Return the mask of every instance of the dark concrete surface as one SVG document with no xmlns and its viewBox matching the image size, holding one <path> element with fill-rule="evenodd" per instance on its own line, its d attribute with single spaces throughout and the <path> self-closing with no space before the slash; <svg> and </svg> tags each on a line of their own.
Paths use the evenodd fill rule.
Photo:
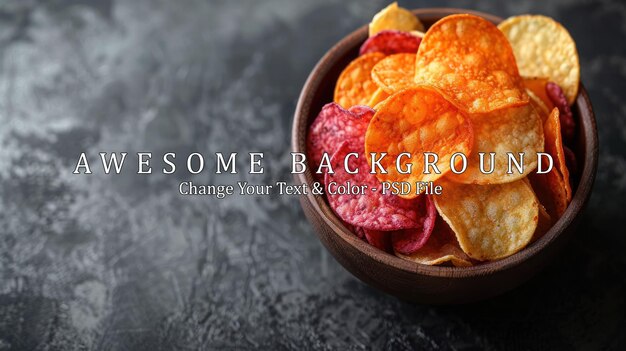
<svg viewBox="0 0 626 351">
<path fill-rule="evenodd" d="M 57 0 L 49 1 L 7 0 L 0 2 L 0 350 L 311 349 L 471 350 L 582 349 L 623 350 L 626 346 L 626 214 L 626 7 L 622 1 L 427 1 L 401 2 L 408 7 L 449 6 L 478 9 L 503 16 L 530 12 L 551 15 L 566 25 L 579 45 L 583 80 L 590 93 L 598 119 L 601 153 L 595 190 L 578 232 L 561 257 L 528 283 L 498 298 L 473 305 L 441 307 L 410 305 L 366 287 L 341 268 L 325 251 L 306 222 L 295 197 L 261 196 L 223 199 L 182 197 L 177 192 L 178 183 L 185 178 L 204 183 L 244 180 L 259 184 L 288 179 L 288 155 L 291 118 L 300 88 L 313 65 L 334 42 L 369 19 L 384 3 L 380 1 L 279 1 Z M 173 150 L 183 157 L 190 152 L 265 152 L 268 166 L 264 175 L 239 174 L 220 178 L 208 171 L 192 177 L 183 173 L 137 175 L 134 156 L 120 175 L 104 175 L 99 165 L 90 176 L 70 174 L 81 150 L 95 159 L 99 151 L 151 151 L 157 155 Z"/>
</svg>

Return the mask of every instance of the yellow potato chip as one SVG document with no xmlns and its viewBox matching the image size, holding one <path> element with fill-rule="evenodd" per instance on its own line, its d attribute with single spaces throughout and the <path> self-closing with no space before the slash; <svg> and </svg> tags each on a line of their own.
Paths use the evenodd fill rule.
<svg viewBox="0 0 626 351">
<path fill-rule="evenodd" d="M 372 36 L 383 30 L 396 30 L 409 32 L 412 31 L 417 31 L 424 32 L 424 26 L 414 14 L 408 10 L 398 6 L 396 1 L 394 2 L 380 11 L 373 17 L 372 21 L 369 25 L 369 36 Z"/>
<path fill-rule="evenodd" d="M 409 33 L 417 37 L 422 38 L 424 37 L 425 33 L 421 31 L 415 30 L 414 31 L 410 31 Z"/>
<path fill-rule="evenodd" d="M 548 17 L 539 15 L 524 15 L 511 17 L 500 23 L 498 27 L 507 37 L 513 49 L 519 69 L 520 74 L 524 76 L 538 76 L 545 77 L 561 86 L 570 105 L 574 102 L 578 93 L 580 77 L 580 70 L 579 59 L 575 43 L 567 30 L 559 23 Z"/>
<path fill-rule="evenodd" d="M 456 152 L 469 153 L 473 142 L 473 133 L 469 120 L 466 115 L 445 99 L 436 89 L 425 86 L 417 86 L 396 93 L 383 102 L 370 122 L 365 138 L 365 148 L 368 161 L 372 164 L 371 153 L 378 155 L 388 153 L 379 163 L 388 173 L 377 172 L 376 177 L 382 181 L 405 181 L 412 185 L 419 181 L 429 181 L 436 180 L 449 171 L 451 155 Z M 432 167 L 428 168 L 429 174 L 424 173 L 425 152 L 438 154 L 438 161 L 434 163 L 440 172 L 438 175 Z M 400 157 L 400 167 L 396 167 L 396 158 L 403 153 L 409 153 L 410 157 Z M 417 194 L 414 189 L 410 194 L 401 196 L 407 198 L 415 198 Z M 412 170 L 408 172 L 407 164 L 411 164 Z"/>
<path fill-rule="evenodd" d="M 423 39 L 417 52 L 415 81 L 419 84 L 431 85 L 441 89 L 442 93 L 462 110 L 472 113 L 483 113 L 510 106 L 525 105 L 529 100 L 516 65 L 512 50 L 505 36 L 491 22 L 473 15 L 464 14 L 447 16 L 435 23 L 428 31 Z"/>
<path fill-rule="evenodd" d="M 438 217 L 433 231 L 430 237 L 424 246 L 412 254 L 407 255 L 395 252 L 398 257 L 421 264 L 428 265 L 436 265 L 450 263 L 457 267 L 464 267 L 473 266 L 470 258 L 462 251 L 454 234 L 447 223 L 440 217 Z"/>
<path fill-rule="evenodd" d="M 457 174 L 450 172 L 446 178 L 456 182 L 471 184 L 495 184 L 511 182 L 525 177 L 537 167 L 537 152 L 542 152 L 544 148 L 544 137 L 541 118 L 532 105 L 510 107 L 485 114 L 469 114 L 474 133 L 474 145 L 471 153 L 468 157 L 467 168 L 464 172 Z M 508 174 L 509 157 L 508 153 L 512 153 L 516 160 L 519 160 L 519 153 L 523 153 L 523 172 L 520 173 L 513 162 L 511 162 L 511 170 L 512 174 Z M 481 173 L 479 153 L 484 153 L 484 171 L 489 172 L 493 167 L 493 172 L 488 174 Z M 490 156 L 491 152 L 495 153 L 493 165 Z"/>
<path fill-rule="evenodd" d="M 367 104 L 367 106 L 369 106 L 373 108 L 380 103 L 386 100 L 390 95 L 385 92 L 382 88 L 378 88 L 374 93 Z"/>
<path fill-rule="evenodd" d="M 407 53 L 401 53 L 392 55 L 386 57 L 377 63 L 372 69 L 372 77 L 376 84 L 388 94 L 390 94 L 415 85 L 414 79 L 413 78 L 415 74 L 415 54 Z"/>
<path fill-rule="evenodd" d="M 381 101 L 372 107 L 375 111 L 378 111 L 386 101 L 387 100 L 382 100 L 384 101 Z"/>
<path fill-rule="evenodd" d="M 532 238 L 538 223 L 539 204 L 531 187 L 525 179 L 508 183 L 493 185 L 476 185 L 455 183 L 443 179 L 438 182 L 443 187 L 442 194 L 438 196 L 433 196 L 438 211 L 455 233 L 460 246 L 467 255 L 478 260 L 493 260 L 509 256 L 525 247 Z"/>
<path fill-rule="evenodd" d="M 381 53 L 368 53 L 358 57 L 354 60 L 343 70 L 336 83 L 334 94 L 334 101 L 343 107 L 347 109 L 355 105 L 366 105 L 372 96 L 378 88 L 371 76 L 371 71 L 375 64 L 386 56 Z"/>
</svg>

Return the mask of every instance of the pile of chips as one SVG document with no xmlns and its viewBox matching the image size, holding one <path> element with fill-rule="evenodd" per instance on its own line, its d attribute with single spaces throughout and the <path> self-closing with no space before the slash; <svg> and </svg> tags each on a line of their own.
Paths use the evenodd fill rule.
<svg viewBox="0 0 626 351">
<path fill-rule="evenodd" d="M 575 154 L 569 149 L 576 135 L 576 124 L 570 107 L 577 97 L 580 71 L 575 43 L 565 28 L 548 17 L 529 15 L 511 17 L 497 26 L 480 17 L 464 14 L 445 16 L 427 30 L 413 13 L 393 3 L 374 16 L 369 26 L 369 38 L 363 43 L 358 56 L 342 72 L 336 84 L 333 102 L 325 105 L 311 126 L 307 138 L 307 150 L 310 167 L 316 171 L 321 163 L 332 165 L 333 173 L 317 174 L 318 180 L 327 185 L 367 186 L 369 190 L 361 194 L 326 192 L 327 199 L 334 212 L 356 236 L 382 250 L 419 264 L 469 266 L 510 256 L 541 236 L 562 216 L 571 200 L 573 172 L 577 169 Z M 442 195 L 428 195 L 414 191 L 399 196 L 382 191 L 382 182 L 432 182 L 443 187 Z M 547 153 L 553 157 L 553 170 L 543 174 L 537 173 L 538 153 Z M 525 165 L 522 172 L 513 166 L 509 173 L 507 153 L 524 154 Z M 439 157 L 434 163 L 440 172 L 423 173 L 424 153 L 434 153 Z M 467 155 L 467 169 L 459 174 L 451 172 L 451 165 L 460 164 L 461 158 L 452 158 L 456 152 Z M 388 155 L 377 163 L 386 171 L 371 173 L 372 155 Z M 402 170 L 411 165 L 411 172 L 399 172 L 395 159 L 402 153 L 411 153 L 401 161 Z M 485 169 L 494 171 L 485 175 L 479 168 L 479 156 L 485 154 Z"/>
</svg>

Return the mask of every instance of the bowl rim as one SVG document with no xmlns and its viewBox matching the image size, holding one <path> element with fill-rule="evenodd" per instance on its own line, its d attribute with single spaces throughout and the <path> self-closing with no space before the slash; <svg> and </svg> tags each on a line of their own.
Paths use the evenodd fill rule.
<svg viewBox="0 0 626 351">
<path fill-rule="evenodd" d="M 406 272 L 435 277 L 466 278 L 488 275 L 498 271 L 510 269 L 531 258 L 555 241 L 573 222 L 585 206 L 591 194 L 597 170 L 598 154 L 598 139 L 595 115 L 587 92 L 581 81 L 575 105 L 578 107 L 579 133 L 584 133 L 584 145 L 584 162 L 578 186 L 566 211 L 559 219 L 541 238 L 508 257 L 468 267 L 440 266 L 431 266 L 409 261 L 377 249 L 358 238 L 344 226 L 321 195 L 314 195 L 310 192 L 301 196 L 340 239 L 354 247 L 362 254 L 380 263 Z M 309 75 L 299 96 L 293 120 L 291 148 L 293 152 L 306 152 L 306 137 L 309 124 L 303 113 L 310 108 L 315 91 L 336 60 L 345 55 L 367 38 L 367 25 L 363 25 L 338 41 L 318 62 Z M 424 8 L 411 11 L 419 16 L 437 18 L 453 14 L 466 13 L 480 16 L 496 24 L 502 21 L 500 17 L 477 11 L 454 8 Z M 314 180 L 311 170 L 307 169 L 305 173 L 293 175 L 297 184 L 311 184 Z"/>
</svg>

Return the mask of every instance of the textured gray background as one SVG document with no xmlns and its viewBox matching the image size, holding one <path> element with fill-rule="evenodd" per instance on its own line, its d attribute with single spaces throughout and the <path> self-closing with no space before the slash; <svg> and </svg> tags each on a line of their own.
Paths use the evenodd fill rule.
<svg viewBox="0 0 626 351">
<path fill-rule="evenodd" d="M 547 14 L 563 22 L 578 43 L 583 76 L 596 110 L 601 143 L 599 171 L 594 194 L 578 233 L 562 256 L 534 279 L 514 291 L 487 302 L 465 306 L 439 307 L 412 305 L 384 295 L 360 283 L 329 257 L 304 219 L 295 197 L 232 198 L 221 200 L 177 196 L 177 185 L 187 174 L 137 176 L 133 157 L 120 176 L 104 176 L 99 166 L 90 177 L 70 174 L 80 150 L 97 157 L 97 151 L 174 151 L 183 156 L 190 151 L 265 152 L 268 163 L 265 175 L 240 174 L 219 179 L 209 171 L 192 178 L 199 182 L 232 182 L 240 179 L 262 184 L 290 178 L 287 166 L 291 118 L 299 91 L 313 65 L 334 42 L 366 21 L 384 4 L 380 2 L 344 1 L 171 1 L 5 0 L 0 3 L 0 350 L 64 349 L 144 350 L 199 349 L 454 349 L 625 349 L 626 219 L 623 200 L 626 194 L 626 8 L 621 1 L 458 1 L 419 1 L 402 4 L 408 7 L 447 6 L 474 8 L 503 16 L 531 12 Z"/>
</svg>

